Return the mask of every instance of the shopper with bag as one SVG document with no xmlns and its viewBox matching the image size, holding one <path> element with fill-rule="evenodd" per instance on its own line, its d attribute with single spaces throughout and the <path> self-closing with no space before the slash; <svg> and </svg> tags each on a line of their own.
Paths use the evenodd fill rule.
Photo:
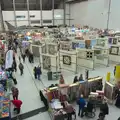
<svg viewBox="0 0 120 120">
<path fill-rule="evenodd" d="M 13 97 L 14 100 L 18 100 L 19 91 L 18 88 L 14 87 L 11 88 L 11 89 Z"/>
<path fill-rule="evenodd" d="M 18 113 L 16 114 L 19 114 L 21 109 L 22 101 L 20 100 L 12 100 L 12 102 L 14 106 L 14 111 Z"/>
<path fill-rule="evenodd" d="M 20 63 L 19 66 L 21 77 L 23 75 L 23 71 L 24 67 L 22 63 Z"/>
</svg>

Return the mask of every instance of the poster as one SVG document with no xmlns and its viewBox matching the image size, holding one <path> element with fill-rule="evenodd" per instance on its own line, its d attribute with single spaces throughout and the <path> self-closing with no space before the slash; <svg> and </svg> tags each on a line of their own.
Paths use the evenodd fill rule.
<svg viewBox="0 0 120 120">
<path fill-rule="evenodd" d="M 13 50 L 9 50 L 6 54 L 5 67 L 7 69 L 12 67 L 13 61 Z"/>
</svg>

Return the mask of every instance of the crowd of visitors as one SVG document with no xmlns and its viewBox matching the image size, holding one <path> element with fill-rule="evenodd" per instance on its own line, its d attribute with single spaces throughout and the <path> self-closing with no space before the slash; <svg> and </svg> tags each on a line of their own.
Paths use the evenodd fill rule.
<svg viewBox="0 0 120 120">
<path fill-rule="evenodd" d="M 19 98 L 19 92 L 20 92 L 17 87 L 14 86 L 17 84 L 17 80 L 15 74 L 17 71 L 17 66 L 19 69 L 21 77 L 24 73 L 24 63 L 26 62 L 26 58 L 28 58 L 29 63 L 34 63 L 34 58 L 33 53 L 28 50 L 30 49 L 26 49 L 25 52 L 26 53 L 22 53 L 21 47 L 19 47 L 21 52 L 21 55 L 17 58 L 19 58 L 19 63 L 16 62 L 16 56 L 13 57 L 13 64 L 11 68 L 7 69 L 6 68 L 7 75 L 8 73 L 8 78 L 12 79 L 14 84 L 15 85 L 11 88 L 13 99 L 11 102 L 13 103 L 14 107 L 14 111 L 18 114 L 19 114 L 21 109 L 22 103 L 22 102 Z M 80 118 L 84 117 L 86 112 L 92 113 L 94 108 L 94 104 L 90 98 L 89 97 L 88 101 L 85 99 L 83 95 L 81 95 L 80 98 L 77 99 L 78 111 L 78 116 L 82 117 Z M 109 113 L 109 108 L 106 100 L 105 98 L 100 106 L 100 112 L 98 118 L 98 120 L 104 120 L 106 115 L 110 114 Z M 68 120 L 72 120 L 72 115 L 75 115 L 76 113 L 75 109 L 69 103 L 65 102 L 64 105 L 65 108 L 68 113 Z M 40 66 L 35 66 L 33 69 L 33 74 L 35 79 L 41 80 L 42 71 Z M 12 45 L 10 41 L 8 45 L 8 50 L 12 49 L 17 55 L 18 44 L 17 39 L 14 39 L 13 43 Z M 119 89 L 116 93 L 116 101 L 115 106 L 120 108 L 120 91 Z M 74 83 L 81 81 L 85 80 L 84 79 L 82 74 L 81 73 L 78 79 L 78 76 L 75 76 L 73 82 Z M 62 74 L 61 74 L 59 83 L 61 84 L 65 84 L 65 82 Z M 100 83 L 101 88 L 99 89 L 102 89 L 103 85 L 102 87 Z M 3 66 L 2 69 L 5 69 Z M 119 117 L 118 120 L 120 119 Z M 22 57 L 22 61 L 21 59 Z"/>
</svg>

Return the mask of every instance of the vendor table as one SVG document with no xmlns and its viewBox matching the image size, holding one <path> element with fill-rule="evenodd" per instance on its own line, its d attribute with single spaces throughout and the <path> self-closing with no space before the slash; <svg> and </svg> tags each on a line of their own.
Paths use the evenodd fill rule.
<svg viewBox="0 0 120 120">
<path fill-rule="evenodd" d="M 4 91 L 4 89 L 1 85 L 0 90 L 0 120 L 10 120 L 10 104 L 9 97 L 6 97 Z"/>
</svg>

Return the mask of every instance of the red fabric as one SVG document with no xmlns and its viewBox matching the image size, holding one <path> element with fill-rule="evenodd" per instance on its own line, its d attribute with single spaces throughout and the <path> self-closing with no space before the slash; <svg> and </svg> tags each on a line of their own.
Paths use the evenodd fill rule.
<svg viewBox="0 0 120 120">
<path fill-rule="evenodd" d="M 3 51 L 5 47 L 3 43 L 2 47 Z"/>
<path fill-rule="evenodd" d="M 12 102 L 15 106 L 17 108 L 21 108 L 22 102 L 21 100 L 13 100 Z"/>
</svg>

